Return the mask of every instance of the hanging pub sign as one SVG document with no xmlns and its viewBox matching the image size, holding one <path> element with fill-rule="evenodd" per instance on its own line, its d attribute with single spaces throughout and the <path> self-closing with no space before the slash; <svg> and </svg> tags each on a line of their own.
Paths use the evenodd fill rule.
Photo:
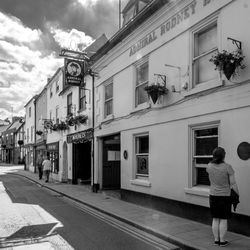
<svg viewBox="0 0 250 250">
<path fill-rule="evenodd" d="M 83 81 L 84 75 L 84 63 L 85 62 L 76 60 L 65 58 L 65 81 L 66 85 L 69 85 L 80 86 Z"/>
</svg>

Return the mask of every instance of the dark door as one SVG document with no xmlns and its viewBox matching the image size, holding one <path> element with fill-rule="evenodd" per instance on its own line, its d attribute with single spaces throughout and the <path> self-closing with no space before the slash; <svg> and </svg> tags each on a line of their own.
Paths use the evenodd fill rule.
<svg viewBox="0 0 250 250">
<path fill-rule="evenodd" d="M 79 181 L 83 183 L 90 183 L 91 181 L 91 143 L 92 142 L 88 141 L 84 143 L 73 144 L 73 178 L 72 183 L 76 185 Z"/>
<path fill-rule="evenodd" d="M 105 137 L 103 140 L 103 189 L 119 189 L 120 187 L 120 137 L 119 135 L 115 135 L 113 136 Z"/>
</svg>

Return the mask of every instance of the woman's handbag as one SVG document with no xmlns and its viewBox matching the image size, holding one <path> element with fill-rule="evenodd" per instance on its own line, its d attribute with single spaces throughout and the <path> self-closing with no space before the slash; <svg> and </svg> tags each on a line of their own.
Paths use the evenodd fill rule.
<svg viewBox="0 0 250 250">
<path fill-rule="evenodd" d="M 231 188 L 231 192 L 230 197 L 231 203 L 233 206 L 233 210 L 236 211 L 236 206 L 237 208 L 238 203 L 240 203 L 239 199 L 239 195 Z"/>
</svg>

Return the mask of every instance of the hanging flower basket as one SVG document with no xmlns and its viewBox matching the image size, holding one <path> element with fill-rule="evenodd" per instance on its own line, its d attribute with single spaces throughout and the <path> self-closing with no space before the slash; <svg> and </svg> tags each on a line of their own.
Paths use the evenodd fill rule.
<svg viewBox="0 0 250 250">
<path fill-rule="evenodd" d="M 145 90 L 151 98 L 154 104 L 157 102 L 158 98 L 162 95 L 164 95 L 168 93 L 168 89 L 164 86 L 159 84 L 151 84 L 153 85 L 149 85 L 144 88 Z"/>
<path fill-rule="evenodd" d="M 43 134 L 43 131 L 39 130 L 35 132 L 37 133 L 36 134 L 40 136 Z"/>
<path fill-rule="evenodd" d="M 232 52 L 228 52 L 225 50 L 221 51 L 223 52 L 218 52 L 214 55 L 213 55 L 209 61 L 214 63 L 215 66 L 215 70 L 219 70 L 223 72 L 228 80 L 232 77 L 234 77 L 239 74 L 239 69 L 243 69 L 246 67 L 243 62 L 245 56 L 242 55 L 242 51 L 240 50 L 239 50 Z"/>
<path fill-rule="evenodd" d="M 69 128 L 66 122 L 61 121 L 58 125 L 58 130 L 65 130 Z"/>
</svg>

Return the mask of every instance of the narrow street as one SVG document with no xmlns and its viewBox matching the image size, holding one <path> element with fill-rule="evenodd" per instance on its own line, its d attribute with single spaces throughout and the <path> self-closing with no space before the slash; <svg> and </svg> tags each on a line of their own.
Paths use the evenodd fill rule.
<svg viewBox="0 0 250 250">
<path fill-rule="evenodd" d="M 0 246 L 4 246 L 4 241 L 13 241 L 21 240 L 24 242 L 29 239 L 43 239 L 51 235 L 57 235 L 61 240 L 61 246 L 57 249 L 89 249 L 93 250 L 116 249 L 143 249 L 147 250 L 152 249 L 169 249 L 165 243 L 159 240 L 156 241 L 148 235 L 141 233 L 137 230 L 129 228 L 120 223 L 111 222 L 106 216 L 94 213 L 80 205 L 70 201 L 35 184 L 21 177 L 8 174 L 0 175 L 0 182 L 2 186 L 1 191 L 1 211 L 0 216 L 2 217 L 4 212 L 9 214 L 4 219 L 6 227 L 1 229 L 1 238 Z M 6 192 L 11 200 L 7 200 Z M 55 249 L 53 248 L 41 248 L 44 249 Z M 5 192 L 2 191 L 5 187 Z"/>
</svg>

